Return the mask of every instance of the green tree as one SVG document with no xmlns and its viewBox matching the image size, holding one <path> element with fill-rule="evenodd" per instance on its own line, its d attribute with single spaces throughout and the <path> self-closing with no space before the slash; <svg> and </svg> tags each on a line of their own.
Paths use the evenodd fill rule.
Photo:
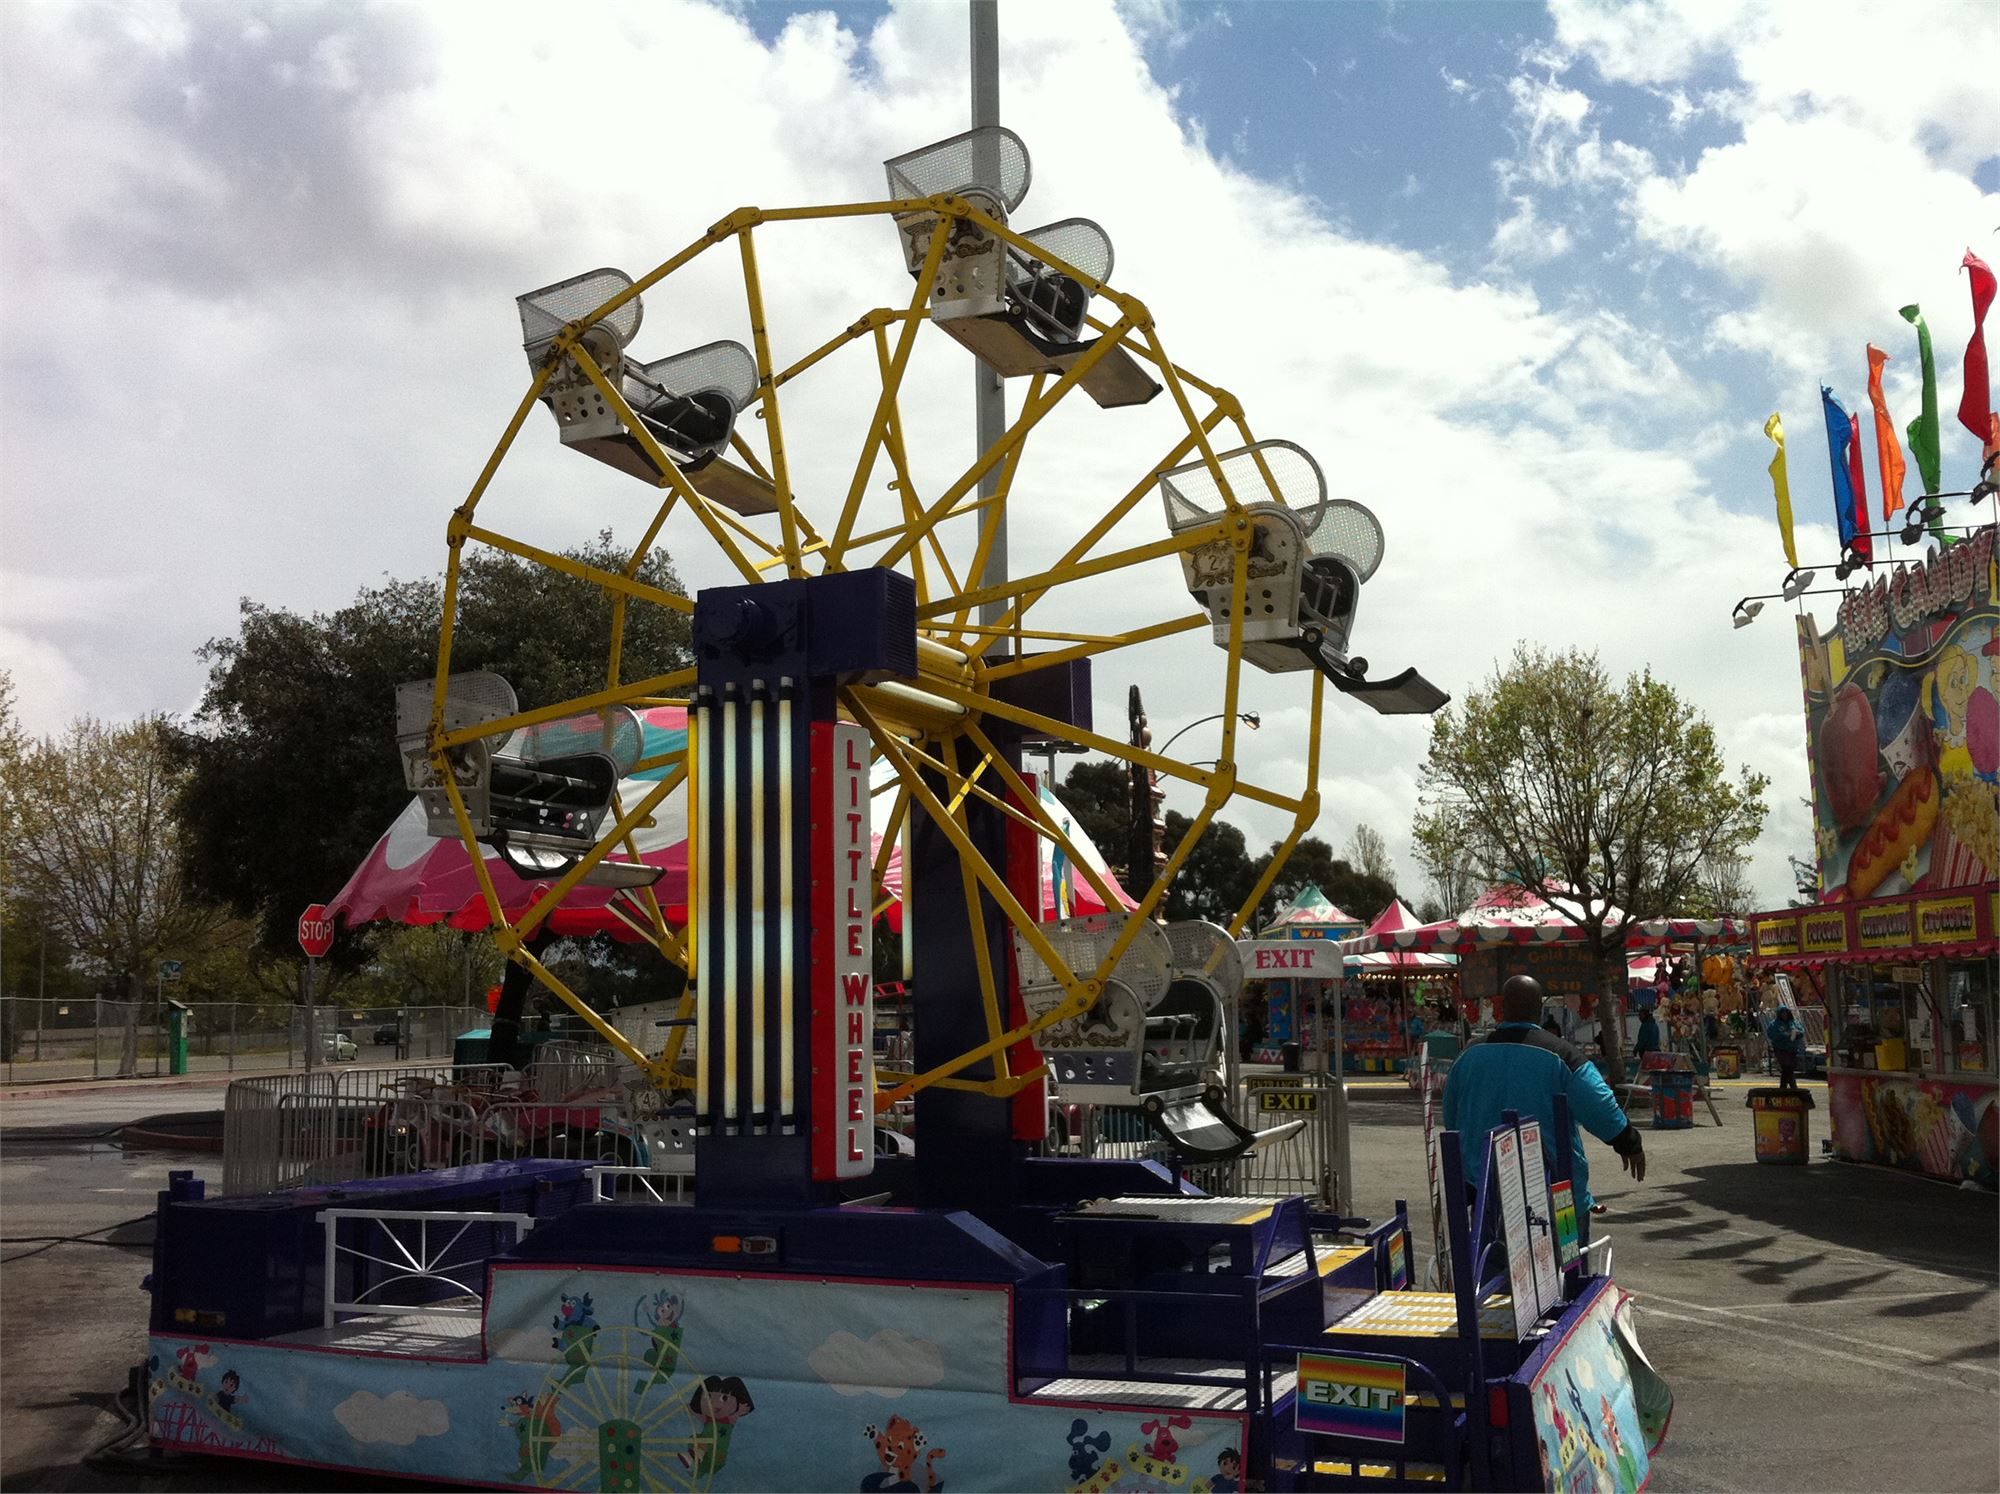
<svg viewBox="0 0 2000 1494">
<path fill-rule="evenodd" d="M 1128 766 L 1121 762 L 1095 759 L 1074 765 L 1062 783 L 1060 796 L 1116 874 L 1123 878 L 1131 821 L 1131 780 Z"/>
<path fill-rule="evenodd" d="M 1165 914 L 1168 920 L 1203 919 L 1227 927 L 1253 889 L 1257 873 L 1242 829 L 1223 820 L 1213 819 L 1196 842 L 1176 876 L 1166 899 Z M 1168 846 L 1177 846 L 1192 824 L 1191 818 L 1169 809 L 1164 815 Z"/>
<path fill-rule="evenodd" d="M 1395 880 L 1394 868 L 1383 835 L 1365 823 L 1357 823 L 1348 842 L 1346 859 L 1363 874 L 1390 883 L 1393 887 Z"/>
<path fill-rule="evenodd" d="M 1435 718 L 1429 756 L 1422 773 L 1414 840 L 1455 836 L 1474 867 L 1490 882 L 1518 876 L 1539 885 L 1550 903 L 1578 923 L 1600 969 L 1638 919 L 1684 910 L 1705 868 L 1741 858 L 1762 827 L 1767 779 L 1744 768 L 1730 775 L 1706 718 L 1647 670 L 1614 684 L 1594 653 L 1521 646 L 1507 665 Z M 1623 1079 L 1622 1034 L 1616 1021 L 1600 1023 L 1607 1074 L 1614 1084 Z M 1615 1011 L 1618 992 L 1607 988 L 1605 1011 Z"/>
<path fill-rule="evenodd" d="M 1437 909 L 1435 915 L 1425 915 L 1428 922 L 1461 913 L 1488 884 L 1482 873 L 1479 858 L 1473 854 L 1471 829 L 1465 818 L 1440 805 L 1432 812 L 1420 813 L 1412 830 L 1412 851 L 1430 893 L 1425 906 Z"/>
<path fill-rule="evenodd" d="M 34 744 L 10 772 L 9 805 L 15 852 L 8 876 L 16 894 L 41 909 L 49 927 L 68 945 L 82 971 L 121 990 L 125 1007 L 120 1076 L 136 1074 L 139 1021 L 161 959 L 191 957 L 212 947 L 224 918 L 219 909 L 195 896 L 182 874 L 180 827 L 174 809 L 182 779 L 168 746 L 169 725 L 156 717 L 117 727 L 92 719 L 77 720 L 61 737 Z"/>
<path fill-rule="evenodd" d="M 294 923 L 303 907 L 334 895 L 408 800 L 395 745 L 395 689 L 434 672 L 442 609 L 442 586 L 429 578 L 364 589 L 347 608 L 308 616 L 245 600 L 237 636 L 212 640 L 202 650 L 210 681 L 190 727 L 175 739 L 188 779 L 179 804 L 186 827 L 186 869 L 196 889 L 258 923 L 258 945 L 272 957 L 295 958 Z M 549 704 L 601 689 L 605 683 L 612 604 L 608 594 L 590 583 L 499 552 L 481 550 L 466 557 L 452 659 L 455 671 L 489 669 L 508 678 L 524 706 Z M 690 656 L 688 619 L 667 609 L 634 602 L 629 608 L 621 677 L 638 680 L 685 666 Z M 606 533 L 569 555 L 602 569 L 622 569 L 628 558 Z M 655 551 L 640 569 L 639 579 L 664 590 L 682 590 L 668 557 Z M 368 960 L 365 941 L 341 940 L 333 963 L 350 971 Z"/>
<path fill-rule="evenodd" d="M 1396 895 L 1393 884 L 1381 876 L 1368 874 L 1335 854 L 1327 842 L 1315 836 L 1305 836 L 1294 847 L 1257 912 L 1256 927 L 1266 926 L 1289 901 L 1308 885 L 1316 886 L 1342 911 L 1367 923 L 1383 910 Z M 1270 850 L 1255 862 L 1253 872 L 1259 877 L 1282 842 L 1274 842 Z"/>
</svg>

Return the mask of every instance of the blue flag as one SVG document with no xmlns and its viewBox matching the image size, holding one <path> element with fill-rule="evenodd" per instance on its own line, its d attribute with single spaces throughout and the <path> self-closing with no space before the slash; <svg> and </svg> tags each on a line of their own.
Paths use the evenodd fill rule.
<svg viewBox="0 0 2000 1494">
<path fill-rule="evenodd" d="M 1821 390 L 1828 440 L 1837 524 L 1844 557 L 1853 544 L 1857 531 L 1855 498 L 1848 462 L 1848 451 L 1854 436 L 1854 422 L 1825 385 Z"/>
</svg>

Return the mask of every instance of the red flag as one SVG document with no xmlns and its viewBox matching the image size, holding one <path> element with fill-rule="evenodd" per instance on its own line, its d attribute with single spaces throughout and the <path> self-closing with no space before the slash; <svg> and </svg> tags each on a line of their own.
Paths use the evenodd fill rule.
<svg viewBox="0 0 2000 1494">
<path fill-rule="evenodd" d="M 1984 318 L 1995 297 L 1996 283 L 1994 272 L 1968 249 L 1960 266 L 1970 273 L 1974 326 L 1964 357 L 1964 378 L 1959 413 L 1960 422 L 1984 445 L 1991 439 L 1993 406 L 1990 392 L 1988 363 L 1983 331 Z"/>
<path fill-rule="evenodd" d="M 1868 388 L 1874 414 L 1878 459 L 1878 468 L 1883 490 L 1882 512 L 1885 523 L 1905 505 L 1901 494 L 1907 465 L 1894 426 L 1888 413 L 1882 386 L 1882 371 L 1890 356 L 1870 343 L 1866 349 L 1870 372 Z"/>
<path fill-rule="evenodd" d="M 1868 537 L 1871 527 L 1866 496 L 1860 419 L 1852 420 L 1846 454 L 1853 494 L 1854 525 L 1857 539 L 1853 547 L 1872 571 L 1872 542 Z"/>
</svg>

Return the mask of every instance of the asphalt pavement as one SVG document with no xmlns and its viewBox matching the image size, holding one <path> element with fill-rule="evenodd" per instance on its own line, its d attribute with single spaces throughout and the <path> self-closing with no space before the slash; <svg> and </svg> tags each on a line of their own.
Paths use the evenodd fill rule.
<svg viewBox="0 0 2000 1494">
<path fill-rule="evenodd" d="M 1677 1394 L 1673 1424 L 1650 1486 L 1662 1494 L 1712 1490 L 2000 1491 L 2000 1216 L 1993 1194 L 1959 1191 L 1894 1172 L 1819 1160 L 1799 1169 L 1756 1165 L 1741 1085 L 1717 1087 L 1724 1125 L 1648 1134 L 1649 1176 L 1637 1185 L 1608 1165 L 1593 1170 L 1611 1214 L 1594 1227 L 1613 1238 L 1616 1279 L 1637 1297 L 1641 1340 Z M 143 1353 L 148 1223 L 105 1229 L 145 1215 L 174 1167 L 216 1176 L 218 1156 L 118 1149 L 116 1127 L 151 1114 L 220 1105 L 221 1084 L 144 1089 L 132 1085 L 0 1099 L 0 1202 L 6 1243 L 0 1274 L 0 1487 L 9 1490 L 337 1489 L 357 1487 L 351 1476 L 225 1462 L 178 1467 L 157 1476 L 87 1465 L 83 1455 L 118 1429 L 111 1400 Z M 1407 1197 L 1420 1243 L 1428 1237 L 1419 1107 L 1399 1083 L 1357 1081 L 1352 1089 L 1356 1208 L 1377 1215 Z M 62 1244 L 41 1252 L 26 1237 L 91 1233 L 108 1244 Z"/>
</svg>

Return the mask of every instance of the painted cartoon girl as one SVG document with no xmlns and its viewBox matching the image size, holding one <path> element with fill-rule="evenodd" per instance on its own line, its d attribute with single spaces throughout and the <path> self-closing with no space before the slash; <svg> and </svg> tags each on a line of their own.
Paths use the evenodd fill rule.
<svg viewBox="0 0 2000 1494">
<path fill-rule="evenodd" d="M 678 1366 L 684 1331 L 681 1321 L 685 1306 L 683 1296 L 674 1288 L 663 1288 L 649 1297 L 641 1297 L 635 1307 L 635 1316 L 641 1326 L 649 1330 L 652 1342 L 643 1358 L 651 1372 L 650 1377 L 635 1383 L 634 1395 L 643 1395 L 650 1387 L 668 1382 Z"/>
<path fill-rule="evenodd" d="M 695 1410 L 703 1425 L 695 1435 L 693 1451 L 676 1454 L 683 1466 L 691 1468 L 697 1482 L 705 1483 L 726 1465 L 735 1424 L 754 1410 L 755 1406 L 745 1383 L 740 1377 L 711 1375 L 705 1378 L 695 1397 Z"/>
</svg>

